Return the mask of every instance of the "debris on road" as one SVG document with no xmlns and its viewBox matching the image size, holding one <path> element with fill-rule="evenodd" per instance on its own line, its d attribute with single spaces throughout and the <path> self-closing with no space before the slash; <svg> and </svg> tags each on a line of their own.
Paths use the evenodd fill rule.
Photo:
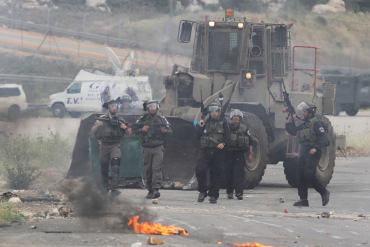
<svg viewBox="0 0 370 247">
<path fill-rule="evenodd" d="M 159 223 L 147 222 L 143 222 L 139 223 L 138 220 L 140 216 L 135 216 L 133 217 L 129 217 L 129 221 L 127 224 L 128 227 L 133 228 L 136 233 L 148 234 L 165 235 L 189 235 L 185 229 L 179 227 L 162 225 Z"/>
<path fill-rule="evenodd" d="M 366 157 L 370 156 L 370 150 L 367 150 L 362 148 L 346 147 L 344 154 L 341 152 L 336 153 L 336 157 Z"/>
<path fill-rule="evenodd" d="M 285 201 L 285 199 L 283 197 L 279 199 L 279 201 L 280 203 L 284 203 Z"/>
<path fill-rule="evenodd" d="M 158 204 L 158 199 L 152 199 L 152 203 L 154 204 Z"/>
<path fill-rule="evenodd" d="M 286 213 L 288 213 L 288 210 L 286 209 L 283 211 Z"/>
<path fill-rule="evenodd" d="M 64 206 L 60 206 L 58 209 L 59 215 L 65 218 L 69 216 L 70 213 L 70 209 L 69 208 Z"/>
<path fill-rule="evenodd" d="M 157 245 L 164 244 L 164 241 L 156 237 L 149 237 L 148 241 L 147 239 L 147 244 L 152 245 Z"/>
<path fill-rule="evenodd" d="M 321 215 L 322 218 L 329 218 L 330 217 L 330 213 L 328 212 L 322 212 Z"/>
<path fill-rule="evenodd" d="M 21 199 L 18 197 L 12 197 L 7 201 L 10 203 L 21 203 Z"/>
<path fill-rule="evenodd" d="M 31 229 L 36 229 L 37 227 L 33 225 L 32 224 Z"/>
<path fill-rule="evenodd" d="M 139 242 L 131 244 L 131 247 L 142 247 L 143 246 L 141 242 Z"/>
<path fill-rule="evenodd" d="M 250 242 L 252 243 L 245 242 L 247 243 L 238 244 L 240 243 L 232 243 L 233 246 L 242 247 L 275 247 L 273 246 L 269 246 L 260 244 L 255 242 Z"/>
</svg>

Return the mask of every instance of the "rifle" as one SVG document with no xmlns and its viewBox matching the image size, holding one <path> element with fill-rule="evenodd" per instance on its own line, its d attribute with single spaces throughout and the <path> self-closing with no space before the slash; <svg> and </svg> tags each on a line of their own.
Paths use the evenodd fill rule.
<svg viewBox="0 0 370 247">
<path fill-rule="evenodd" d="M 204 108 L 204 103 L 202 99 L 202 84 L 199 85 L 200 89 L 201 105 L 201 119 L 204 120 L 206 115 L 207 115 L 207 111 L 205 107 Z"/>
<path fill-rule="evenodd" d="M 122 123 L 129 127 L 143 127 L 147 125 L 147 126 L 152 127 L 150 126 L 155 126 L 166 127 L 170 125 L 170 123 L 162 123 L 164 122 L 158 123 L 128 123 L 118 119 L 113 119 L 100 117 L 96 117 L 95 120 L 104 121 L 110 121 L 110 123 L 111 125 L 119 127 L 120 123 Z"/>
<path fill-rule="evenodd" d="M 289 116 L 292 116 L 296 114 L 295 109 L 292 105 L 290 100 L 289 97 L 289 93 L 287 93 L 284 81 L 282 78 L 282 82 L 284 90 L 283 94 L 284 100 L 284 101 L 286 104 L 288 108 L 286 110 L 288 113 L 288 117 L 286 118 L 287 120 Z"/>
</svg>

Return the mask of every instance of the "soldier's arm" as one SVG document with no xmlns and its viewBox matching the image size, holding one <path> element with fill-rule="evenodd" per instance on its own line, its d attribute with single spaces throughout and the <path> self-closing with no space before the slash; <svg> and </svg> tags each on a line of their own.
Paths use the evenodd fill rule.
<svg viewBox="0 0 370 247">
<path fill-rule="evenodd" d="M 229 126 L 226 120 L 223 121 L 224 135 L 224 140 L 225 146 L 227 146 L 231 144 L 231 135 Z"/>
<path fill-rule="evenodd" d="M 91 129 L 91 133 L 93 134 L 97 131 L 99 127 L 103 125 L 103 121 L 97 121 Z"/>
<path fill-rule="evenodd" d="M 165 132 L 166 136 L 172 135 L 172 130 L 169 125 L 169 123 L 166 118 L 163 117 L 164 120 L 167 124 L 165 128 L 167 129 L 167 130 L 166 134 Z"/>
<path fill-rule="evenodd" d="M 325 132 L 324 124 L 320 121 L 316 121 L 314 124 L 314 130 L 316 134 L 317 140 L 314 146 L 315 149 L 321 149 L 326 143 L 328 138 Z"/>
<path fill-rule="evenodd" d="M 142 131 L 142 127 L 137 125 L 133 125 L 132 129 L 132 133 L 137 135 Z M 141 123 L 141 119 L 139 119 L 135 122 L 137 123 Z"/>
<path fill-rule="evenodd" d="M 299 131 L 299 126 L 297 127 L 294 122 L 288 122 L 290 123 L 286 123 L 285 128 L 288 133 L 293 136 L 296 136 L 298 131 Z"/>
<path fill-rule="evenodd" d="M 251 144 L 253 140 L 249 130 L 247 129 L 245 133 L 244 132 L 245 136 L 247 136 L 248 137 L 250 145 L 251 145 Z"/>
</svg>

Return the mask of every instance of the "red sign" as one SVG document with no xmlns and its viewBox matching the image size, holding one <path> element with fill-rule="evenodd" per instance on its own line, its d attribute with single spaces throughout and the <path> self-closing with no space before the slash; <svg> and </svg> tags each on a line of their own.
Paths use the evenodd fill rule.
<svg viewBox="0 0 370 247">
<path fill-rule="evenodd" d="M 254 17 L 254 22 L 257 23 L 258 23 L 258 17 Z"/>
<path fill-rule="evenodd" d="M 281 24 L 281 20 L 282 19 L 278 18 L 278 24 Z"/>
</svg>

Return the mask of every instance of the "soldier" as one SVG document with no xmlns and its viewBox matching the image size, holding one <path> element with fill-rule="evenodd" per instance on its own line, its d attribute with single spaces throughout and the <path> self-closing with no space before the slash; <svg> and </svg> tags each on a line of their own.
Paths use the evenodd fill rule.
<svg viewBox="0 0 370 247">
<path fill-rule="evenodd" d="M 142 153 L 144 162 L 144 166 L 146 174 L 146 186 L 148 190 L 147 199 L 159 198 L 160 196 L 159 190 L 161 186 L 162 178 L 162 169 L 163 163 L 164 145 L 166 136 L 171 135 L 172 131 L 166 118 L 157 115 L 158 110 L 160 106 L 158 101 L 150 101 L 144 104 L 144 111 L 148 111 L 148 113 L 143 115 L 137 120 L 136 124 L 144 124 L 144 127 L 134 127 L 134 133 L 139 135 L 139 139 L 142 146 Z M 154 123 L 162 123 L 164 126 L 158 126 L 150 125 Z"/>
<path fill-rule="evenodd" d="M 297 141 L 301 144 L 297 167 L 298 169 L 298 194 L 301 199 L 293 204 L 295 206 L 309 206 L 308 199 L 308 184 L 311 184 L 317 192 L 321 194 L 323 206 L 327 205 L 329 201 L 330 193 L 321 182 L 316 175 L 316 171 L 321 155 L 321 149 L 327 144 L 328 138 L 325 132 L 325 127 L 320 115 L 316 115 L 316 106 L 307 102 L 303 102 L 296 108 L 300 113 L 301 111 L 304 118 L 304 123 L 298 126 L 292 121 L 292 117 L 290 114 L 286 121 L 286 129 L 288 133 L 294 136 L 297 136 Z"/>
<path fill-rule="evenodd" d="M 233 192 L 235 188 L 235 193 L 238 200 L 243 200 L 243 191 L 244 171 L 245 163 L 246 165 L 245 153 L 249 151 L 248 162 L 251 162 L 253 153 L 252 150 L 252 138 L 248 129 L 244 124 L 240 123 L 243 117 L 243 114 L 240 110 L 236 109 L 231 112 L 230 117 L 233 123 L 229 124 L 231 136 L 231 143 L 227 147 L 225 167 L 225 171 L 227 190 L 227 199 L 233 199 Z"/>
<path fill-rule="evenodd" d="M 108 111 L 108 113 L 101 116 L 101 118 L 106 118 L 108 121 L 102 121 L 98 120 L 92 128 L 91 133 L 95 134 L 95 137 L 101 142 L 100 147 L 100 159 L 102 182 L 105 192 L 109 192 L 108 183 L 108 175 L 109 165 L 111 164 L 112 179 L 111 186 L 111 194 L 115 196 L 121 193 L 118 189 L 119 177 L 119 172 L 121 156 L 121 151 L 120 142 L 124 135 L 130 136 L 131 130 L 124 124 L 124 120 L 116 115 L 119 108 L 119 104 L 116 100 L 111 100 L 103 105 Z"/>
<path fill-rule="evenodd" d="M 127 94 L 124 94 L 120 96 L 119 100 L 122 105 L 121 111 L 119 112 L 126 113 L 130 113 L 132 110 L 132 106 L 131 108 L 130 104 L 132 101 L 131 97 Z"/>
<path fill-rule="evenodd" d="M 198 183 L 198 192 L 199 190 L 198 202 L 203 202 L 205 197 L 209 196 L 210 203 L 216 203 L 219 196 L 220 183 L 225 154 L 225 146 L 230 145 L 230 131 L 226 120 L 222 117 L 220 117 L 221 107 L 216 103 L 212 103 L 208 106 L 208 110 L 210 117 L 205 121 L 201 119 L 196 128 L 196 138 L 201 140 L 201 149 L 200 156 L 195 167 L 195 171 Z M 210 186 L 207 194 L 207 175 L 208 169 L 210 172 Z"/>
</svg>

